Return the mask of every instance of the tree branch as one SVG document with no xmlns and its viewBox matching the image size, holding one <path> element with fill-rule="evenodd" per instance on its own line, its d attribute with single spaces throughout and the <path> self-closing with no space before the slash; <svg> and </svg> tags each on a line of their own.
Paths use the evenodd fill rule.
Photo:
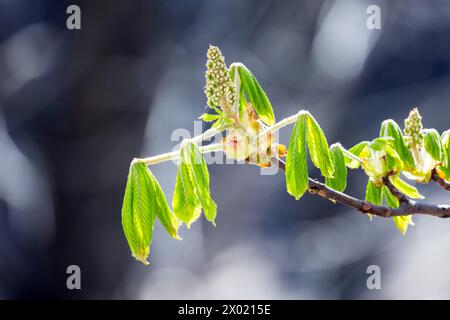
<svg viewBox="0 0 450 320">
<path fill-rule="evenodd" d="M 450 183 L 441 178 L 438 174 L 435 168 L 432 170 L 431 179 L 434 181 L 445 190 L 450 192 Z"/>
<path fill-rule="evenodd" d="M 344 193 L 339 192 L 328 187 L 324 184 L 310 178 L 309 179 L 309 191 L 311 194 L 315 194 L 323 198 L 333 200 L 339 203 L 357 210 L 364 214 L 372 214 L 378 216 L 387 218 L 397 216 L 403 216 L 413 214 L 421 214 L 444 218 L 450 218 L 450 205 L 432 205 L 418 202 L 408 199 L 408 202 L 404 202 L 397 208 L 392 208 L 385 206 L 376 205 L 366 201 L 355 198 Z M 274 161 L 281 170 L 285 171 L 285 163 L 279 159 L 274 159 Z"/>
</svg>

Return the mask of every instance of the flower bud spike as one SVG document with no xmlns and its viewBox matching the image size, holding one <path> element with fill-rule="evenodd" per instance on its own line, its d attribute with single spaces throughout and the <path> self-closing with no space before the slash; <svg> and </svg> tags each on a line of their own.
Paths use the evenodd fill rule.
<svg viewBox="0 0 450 320">
<path fill-rule="evenodd" d="M 411 110 L 407 119 L 405 119 L 405 127 L 404 131 L 408 145 L 411 147 L 415 146 L 419 148 L 423 146 L 423 142 L 424 136 L 422 131 L 423 129 L 422 122 L 422 118 L 417 108 L 413 108 L 415 109 Z"/>
<path fill-rule="evenodd" d="M 222 106 L 223 109 L 234 105 L 236 98 L 236 89 L 232 80 L 231 79 L 226 66 L 224 58 L 219 48 L 211 45 L 207 53 L 207 61 L 206 65 L 207 69 L 205 75 L 206 82 L 205 93 L 208 100 L 208 105 L 212 108 L 223 104 L 227 104 L 227 106 Z"/>
</svg>

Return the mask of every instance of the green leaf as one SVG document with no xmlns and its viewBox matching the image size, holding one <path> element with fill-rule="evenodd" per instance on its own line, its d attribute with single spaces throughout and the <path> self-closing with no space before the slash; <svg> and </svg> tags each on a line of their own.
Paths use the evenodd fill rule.
<svg viewBox="0 0 450 320">
<path fill-rule="evenodd" d="M 377 187 L 369 178 L 367 184 L 366 189 L 365 200 L 372 203 L 376 205 L 382 205 L 382 188 Z"/>
<path fill-rule="evenodd" d="M 393 176 L 389 178 L 392 183 L 399 191 L 403 193 L 407 196 L 411 198 L 418 199 L 424 199 L 425 197 L 419 193 L 419 191 L 413 186 L 412 186 L 403 180 L 397 175 Z"/>
<path fill-rule="evenodd" d="M 450 129 L 445 131 L 444 131 L 441 138 L 442 138 L 442 142 L 445 150 L 446 151 L 448 160 L 450 160 Z"/>
<path fill-rule="evenodd" d="M 390 137 L 378 137 L 380 138 L 376 138 L 370 142 L 370 148 L 376 151 L 380 151 L 382 150 L 388 145 L 392 144 L 394 140 L 394 138 Z"/>
<path fill-rule="evenodd" d="M 217 114 L 211 114 L 205 113 L 203 114 L 198 118 L 206 122 L 211 122 L 216 120 L 220 118 L 221 116 Z"/>
<path fill-rule="evenodd" d="M 217 208 L 215 203 L 210 196 L 209 181 L 209 175 L 206 163 L 197 145 L 190 142 L 185 142 L 181 148 L 180 153 L 180 160 L 173 199 L 173 206 L 176 216 L 190 228 L 190 225 L 199 218 L 202 208 L 208 221 L 215 225 L 216 212 Z"/>
<path fill-rule="evenodd" d="M 239 119 L 240 120 L 242 121 L 244 118 L 244 113 L 246 112 L 247 106 L 247 101 L 245 97 L 244 91 L 242 90 L 240 90 L 239 101 L 238 109 Z"/>
<path fill-rule="evenodd" d="M 334 168 L 334 177 L 326 177 L 326 185 L 338 191 L 342 192 L 346 189 L 347 177 L 347 168 L 345 164 L 344 156 L 341 147 L 341 145 L 336 143 L 330 146 L 330 152 Z"/>
<path fill-rule="evenodd" d="M 233 125 L 234 122 L 233 119 L 229 118 L 226 114 L 222 113 L 219 118 L 211 127 L 219 130 L 224 130 L 228 128 Z"/>
<path fill-rule="evenodd" d="M 372 203 L 376 205 L 382 205 L 382 187 L 378 188 L 369 178 L 367 184 L 366 189 L 365 200 Z M 368 214 L 369 219 L 371 220 L 373 219 L 373 215 L 372 214 Z"/>
<path fill-rule="evenodd" d="M 383 188 L 383 194 L 385 201 L 388 206 L 392 208 L 396 208 L 399 206 L 399 202 L 397 198 L 392 194 L 388 188 L 385 185 L 381 188 Z"/>
<path fill-rule="evenodd" d="M 439 168 L 443 174 L 443 178 L 445 179 L 443 180 L 450 181 L 450 166 L 444 167 L 446 166 L 443 166 L 439 167 Z"/>
<path fill-rule="evenodd" d="M 363 141 L 350 148 L 348 151 L 358 157 L 362 159 L 366 158 L 370 156 L 370 151 L 369 147 L 370 143 L 367 141 Z M 347 156 L 345 156 L 345 160 L 347 167 L 351 169 L 355 169 L 359 168 L 360 164 L 360 162 L 350 158 Z"/>
<path fill-rule="evenodd" d="M 400 158 L 400 157 L 394 148 L 390 145 L 385 145 L 384 149 L 386 153 L 386 172 L 384 173 L 393 172 L 400 172 L 402 169 L 403 171 L 404 163 Z"/>
<path fill-rule="evenodd" d="M 240 63 L 233 63 L 230 68 L 232 70 L 237 67 L 241 85 L 245 92 L 245 94 L 251 103 L 256 113 L 258 114 L 262 121 L 269 125 L 273 125 L 275 122 L 275 118 L 271 104 L 265 93 L 259 84 L 257 80 L 248 68 L 244 65 Z M 232 79 L 234 80 L 234 70 L 231 74 Z"/>
<path fill-rule="evenodd" d="M 195 189 L 195 183 L 192 174 L 192 169 L 189 164 L 185 162 L 186 157 L 185 154 L 186 150 L 183 146 L 180 151 L 181 160 L 179 164 L 172 203 L 172 207 L 177 218 L 184 222 L 189 229 L 192 222 L 199 218 L 201 211 L 201 204 Z"/>
<path fill-rule="evenodd" d="M 181 238 L 178 234 L 178 231 L 180 223 L 179 221 L 170 209 L 163 191 L 161 187 L 156 179 L 147 166 L 146 168 L 146 172 L 152 184 L 153 188 L 153 193 L 152 193 L 155 198 L 155 205 L 153 209 L 158 219 L 170 236 L 177 240 L 181 240 Z"/>
<path fill-rule="evenodd" d="M 445 177 L 445 180 L 450 181 L 450 130 L 446 130 L 448 131 L 443 132 L 441 138 L 444 150 L 444 153 L 446 153 L 447 163 L 447 165 L 443 165 L 439 167 Z"/>
<path fill-rule="evenodd" d="M 307 118 L 307 135 L 308 147 L 311 159 L 314 165 L 321 170 L 321 174 L 326 177 L 333 177 L 334 169 L 327 140 L 320 126 L 314 118 L 309 112 L 306 112 Z"/>
<path fill-rule="evenodd" d="M 298 200 L 308 189 L 309 185 L 308 178 L 308 173 L 306 153 L 306 134 L 308 117 L 306 113 L 301 113 L 297 119 L 291 134 L 288 152 L 286 159 L 286 167 L 285 172 L 287 191 Z"/>
<path fill-rule="evenodd" d="M 192 174 L 193 180 L 195 184 L 195 189 L 206 218 L 209 221 L 215 226 L 215 222 L 217 207 L 210 195 L 210 187 L 209 174 L 207 166 L 202 154 L 199 149 L 197 145 L 193 143 L 188 143 L 186 146 L 186 150 L 189 150 L 190 160 L 189 162 L 192 166 Z"/>
<path fill-rule="evenodd" d="M 412 218 L 412 215 L 408 215 L 406 216 L 397 216 L 393 217 L 393 222 L 394 220 L 395 225 L 402 235 L 405 235 L 407 231 L 409 225 L 414 225 Z"/>
<path fill-rule="evenodd" d="M 122 209 L 122 226 L 127 240 L 133 256 L 138 260 L 147 265 L 148 263 L 147 258 L 149 254 L 153 228 L 155 217 L 155 209 L 157 203 L 153 193 L 153 185 L 147 173 L 148 169 L 144 163 L 137 161 L 133 161 L 130 166 Z"/>
<path fill-rule="evenodd" d="M 242 120 L 247 106 L 247 102 L 243 88 L 242 81 L 241 81 L 238 69 L 239 69 L 240 65 L 239 63 L 235 63 L 230 66 L 230 71 L 229 69 L 230 76 L 235 85 L 237 92 L 238 99 L 236 99 L 236 104 L 233 108 L 233 112 L 236 112 L 235 108 L 237 108 L 239 119 Z"/>
<path fill-rule="evenodd" d="M 401 233 L 401 234 L 405 235 L 407 231 L 409 225 L 414 225 L 414 224 L 412 220 L 412 215 L 408 215 L 406 216 L 397 216 L 393 217 L 394 224 Z M 400 205 L 398 200 L 390 191 L 386 186 L 383 186 L 383 194 L 387 205 L 392 208 L 396 208 Z"/>
<path fill-rule="evenodd" d="M 434 129 L 424 129 L 424 135 L 425 133 L 424 142 L 425 150 L 428 152 L 433 159 L 440 162 L 444 164 L 444 167 L 447 163 L 447 156 L 445 152 L 444 151 L 441 139 L 439 133 Z"/>
<path fill-rule="evenodd" d="M 405 163 L 406 167 L 409 171 L 415 169 L 415 164 L 413 156 L 404 139 L 403 134 L 401 129 L 395 121 L 390 119 L 384 121 L 381 126 L 380 133 L 380 137 L 390 137 L 394 138 L 393 145 L 395 150 L 398 154 L 401 160 Z"/>
</svg>

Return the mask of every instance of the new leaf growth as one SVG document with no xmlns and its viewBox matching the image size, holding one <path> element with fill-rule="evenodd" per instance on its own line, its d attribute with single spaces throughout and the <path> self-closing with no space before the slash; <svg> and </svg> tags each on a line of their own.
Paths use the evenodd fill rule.
<svg viewBox="0 0 450 320">
<path fill-rule="evenodd" d="M 436 129 L 424 129 L 421 116 L 417 108 L 413 109 L 406 120 L 404 130 L 392 119 L 383 121 L 378 138 L 357 143 L 348 150 L 338 143 L 329 145 L 324 132 L 314 117 L 306 109 L 276 123 L 272 106 L 266 94 L 252 72 L 240 62 L 232 63 L 228 68 L 219 48 L 211 45 L 207 53 L 205 94 L 212 113 L 201 114 L 200 119 L 211 124 L 211 128 L 201 135 L 182 142 L 180 150 L 143 159 L 134 159 L 131 163 L 126 186 L 122 210 L 122 226 L 133 257 L 147 265 L 154 224 L 157 218 L 172 238 L 180 240 L 178 230 L 183 222 L 188 228 L 204 213 L 206 219 L 216 226 L 217 206 L 210 194 L 210 179 L 208 169 L 202 153 L 223 151 L 227 157 L 263 167 L 269 167 L 275 164 L 285 171 L 287 193 L 298 199 L 308 192 L 355 209 L 369 216 L 392 217 L 395 225 L 404 235 L 409 225 L 413 225 L 412 214 L 426 214 L 439 217 L 450 217 L 450 206 L 425 204 L 415 201 L 424 197 L 413 184 L 435 182 L 444 189 L 450 191 L 450 129 L 440 135 Z M 158 182 L 147 166 L 175 159 L 179 160 L 171 209 Z M 360 169 L 368 176 L 364 200 L 354 198 L 344 193 L 347 185 L 347 170 Z M 276 141 L 273 133 L 294 122 L 288 148 Z M 310 178 L 308 170 L 308 157 L 325 179 L 325 184 Z M 221 142 L 200 147 L 196 145 L 220 132 L 227 134 Z M 281 160 L 286 155 L 286 164 Z"/>
</svg>

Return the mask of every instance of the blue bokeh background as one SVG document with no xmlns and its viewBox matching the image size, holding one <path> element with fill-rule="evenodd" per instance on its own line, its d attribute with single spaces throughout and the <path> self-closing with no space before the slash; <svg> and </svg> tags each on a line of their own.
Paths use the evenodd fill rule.
<svg viewBox="0 0 450 320">
<path fill-rule="evenodd" d="M 121 229 L 120 210 L 129 162 L 134 157 L 170 151 L 178 142 L 171 139 L 174 129 L 194 130 L 193 120 L 204 112 L 206 101 L 203 93 L 206 50 L 211 43 L 220 47 L 228 63 L 239 60 L 247 65 L 261 82 L 273 105 L 278 120 L 306 107 L 322 125 L 330 143 L 339 142 L 348 147 L 377 135 L 381 121 L 390 117 L 401 124 L 411 108 L 418 105 L 426 126 L 442 132 L 450 127 L 450 4 L 446 1 L 366 1 L 354 0 L 320 1 L 213 0 L 59 1 L 0 0 L 0 298 L 179 299 L 357 299 L 450 298 L 449 221 L 419 216 L 406 236 L 399 235 L 392 221 L 381 219 L 370 220 L 354 211 L 308 195 L 297 202 L 286 193 L 283 174 L 261 176 L 259 168 L 242 165 L 210 165 L 212 195 L 219 207 L 216 229 L 203 219 L 181 233 L 184 240 L 178 243 L 167 236 L 160 225 L 155 226 L 149 268 L 133 261 Z M 152 168 L 170 201 L 175 180 L 176 165 L 167 163 Z M 66 288 L 66 267 L 72 264 L 81 266 L 83 290 L 71 291 Z M 79 4 L 82 14 L 82 30 L 73 31 L 66 29 L 67 5 Z M 366 178 L 361 170 L 350 173 L 348 193 L 363 198 Z M 379 265 L 382 273 L 382 290 L 367 290 L 367 266 Z M 373 3 L 381 8 L 382 30 L 368 30 L 366 8 Z M 433 185 L 422 189 L 430 202 L 449 202 L 448 194 Z M 279 139 L 287 144 L 290 130 L 285 129 Z M 310 168 L 310 175 L 319 178 L 318 170 Z"/>
</svg>

